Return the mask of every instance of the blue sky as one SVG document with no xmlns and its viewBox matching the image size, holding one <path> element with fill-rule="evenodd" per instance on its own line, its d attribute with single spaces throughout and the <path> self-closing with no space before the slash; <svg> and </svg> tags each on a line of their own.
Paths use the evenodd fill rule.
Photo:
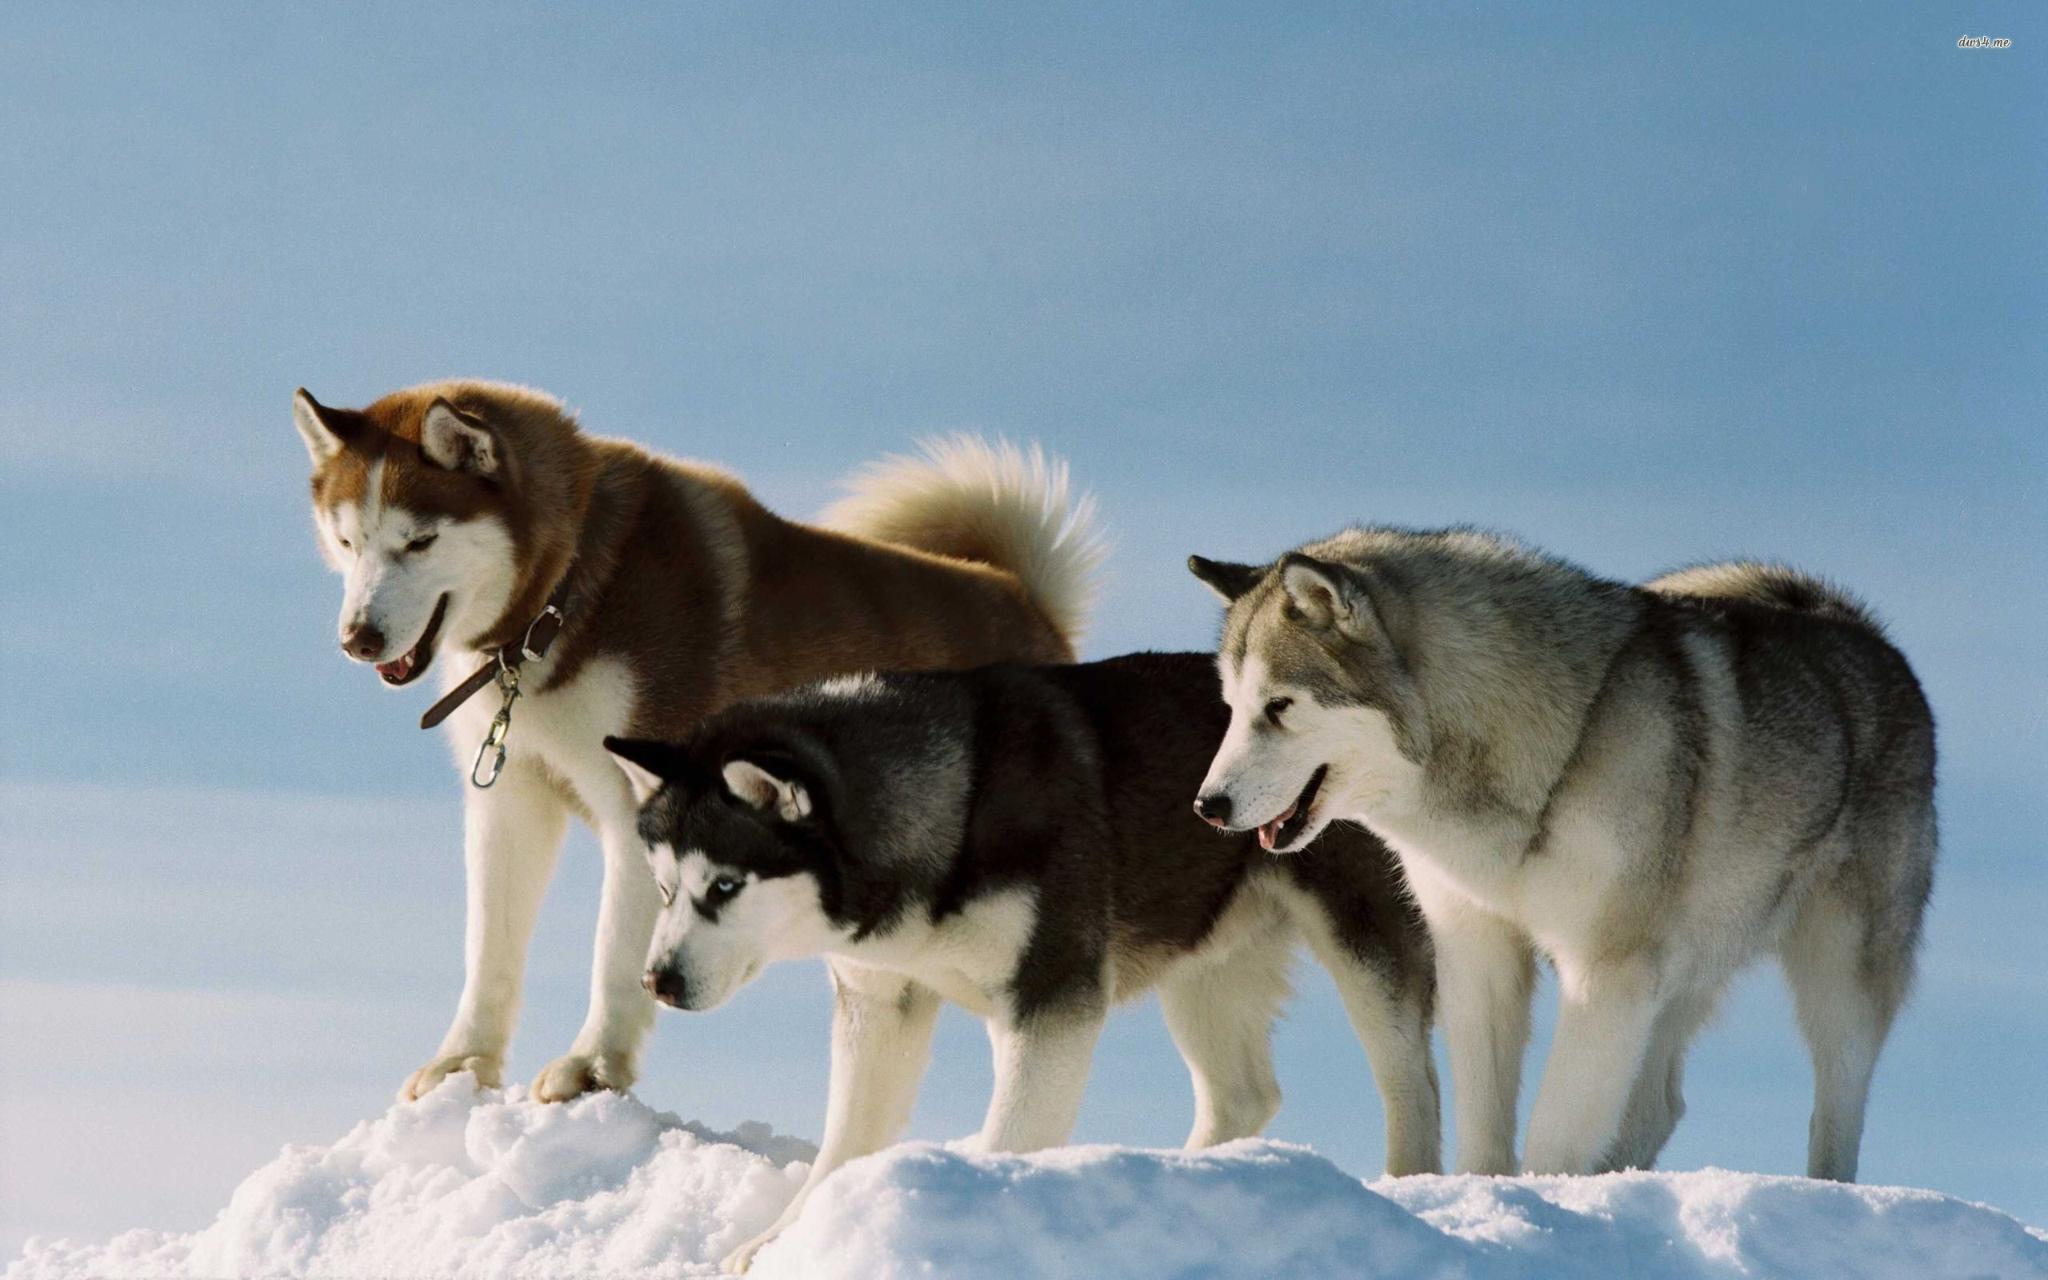
<svg viewBox="0 0 2048 1280">
<path fill-rule="evenodd" d="M 1964 1194 L 2048 1223 L 2048 968 L 2042 580 L 2048 519 L 2048 149 L 2048 22 L 2025 3 L 1671 10 L 1599 5 L 1504 16 L 1468 6 L 1003 6 L 349 6 L 7 5 L 0 23 L 0 837 L 0 1247 L 30 1233 L 195 1225 L 279 1142 L 325 1140 L 376 1108 L 438 1038 L 460 982 L 459 792 L 443 744 L 411 727 L 424 695 L 389 695 L 333 651 L 336 587 L 313 554 L 287 397 L 301 383 L 335 404 L 448 373 L 521 379 L 568 397 L 590 428 L 730 465 L 782 511 L 815 511 L 850 467 L 929 432 L 966 427 L 1046 442 L 1098 496 L 1117 545 L 1089 654 L 1208 644 L 1217 619 L 1184 554 L 1261 557 L 1355 519 L 1495 524 L 1619 576 L 1732 553 L 1777 555 L 1841 578 L 1875 601 L 1924 677 L 1942 724 L 1945 849 L 1920 992 L 1881 1067 L 1864 1175 Z M 653 1104 L 722 1125 L 750 1116 L 815 1135 L 822 1112 L 826 997 L 816 968 L 790 967 L 716 1015 L 664 1017 L 640 1092 Z M 1752 977 L 1693 1058 L 1690 1114 L 1666 1161 L 1795 1172 L 1803 1162 L 1807 1067 L 1773 976 Z M 1308 973 L 1279 1047 L 1288 1103 L 1274 1129 L 1369 1173 L 1380 1159 L 1377 1105 L 1328 986 Z M 1100 1058 L 1082 1137 L 1171 1144 L 1187 1125 L 1186 1081 L 1150 1005 L 1120 1018 Z M 590 842 L 577 837 L 537 941 L 516 1073 L 559 1053 L 580 1020 L 596 874 Z M 988 1081 L 978 1030 L 949 1021 L 916 1129 L 942 1137 L 973 1129 Z M 2011 37 L 2006 52 L 1957 50 L 1963 33 Z"/>
</svg>

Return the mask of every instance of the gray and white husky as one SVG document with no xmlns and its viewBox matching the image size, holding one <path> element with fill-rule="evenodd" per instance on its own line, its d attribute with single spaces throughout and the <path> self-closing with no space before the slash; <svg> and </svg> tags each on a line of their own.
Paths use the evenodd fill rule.
<svg viewBox="0 0 2048 1280">
<path fill-rule="evenodd" d="M 1861 605 L 1826 583 L 1780 567 L 1737 562 L 1682 570 L 1639 587 L 1611 582 L 1483 532 L 1352 529 L 1260 567 L 1191 559 L 1192 571 L 1228 602 L 1219 663 L 1232 720 L 1195 803 L 1210 820 L 1242 830 L 1283 820 L 1293 849 L 1335 818 L 1363 821 L 1396 852 L 1434 936 L 1462 1171 L 1513 1172 L 1515 1116 L 1535 953 L 1550 957 L 1560 978 L 1561 1017 L 1526 1139 L 1526 1170 L 1575 1173 L 1651 1165 L 1680 1117 L 1683 1052 L 1737 968 L 1763 951 L 1778 953 L 1816 1069 L 1807 1169 L 1812 1176 L 1853 1180 L 1873 1065 L 1910 981 L 1936 851 L 1933 718 L 1912 671 Z"/>
<path fill-rule="evenodd" d="M 712 717 L 683 744 L 607 740 L 645 804 L 639 822 L 667 903 L 649 953 L 647 988 L 678 1009 L 711 1009 L 775 960 L 825 954 L 835 989 L 832 1074 L 823 1144 L 804 1189 L 775 1226 L 727 1260 L 735 1269 L 796 1217 L 808 1192 L 840 1165 L 890 1142 L 909 1117 L 940 999 L 949 999 L 986 1019 L 995 1055 L 995 1089 L 978 1142 L 983 1149 L 1022 1152 L 1065 1142 L 1076 1117 L 1096 1040 L 1112 1003 L 1154 988 L 1195 1083 L 1191 1148 L 1257 1134 L 1279 1107 L 1268 1042 L 1297 938 L 1329 969 L 1369 1058 L 1386 1107 L 1390 1173 L 1438 1168 L 1438 1091 L 1428 1051 L 1431 971 L 1426 934 L 1390 854 L 1368 832 L 1346 827 L 1293 859 L 1275 860 L 1252 837 L 1218 838 L 1186 806 L 1227 717 L 1208 654 L 1147 654 L 1084 665 L 882 675 L 739 704 Z"/>
</svg>

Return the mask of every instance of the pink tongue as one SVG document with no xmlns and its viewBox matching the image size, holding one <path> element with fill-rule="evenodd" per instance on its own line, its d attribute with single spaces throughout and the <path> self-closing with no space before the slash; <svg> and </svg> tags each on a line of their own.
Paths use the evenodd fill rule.
<svg viewBox="0 0 2048 1280">
<path fill-rule="evenodd" d="M 1290 804 L 1287 809 L 1273 819 L 1258 828 L 1258 836 L 1261 847 L 1269 851 L 1273 850 L 1281 828 L 1295 815 L 1297 804 Z"/>
<path fill-rule="evenodd" d="M 388 677 L 401 677 L 409 670 L 412 664 L 412 654 L 408 652 L 397 659 L 384 663 L 377 664 L 376 669 L 381 675 Z"/>
</svg>

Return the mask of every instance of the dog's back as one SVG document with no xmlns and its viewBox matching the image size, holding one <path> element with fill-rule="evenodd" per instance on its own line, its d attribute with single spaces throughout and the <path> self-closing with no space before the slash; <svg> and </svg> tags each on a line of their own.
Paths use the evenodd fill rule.
<svg viewBox="0 0 2048 1280">
<path fill-rule="evenodd" d="M 1933 716 L 1912 669 L 1865 604 L 1834 584 L 1783 566 L 1750 562 L 1729 562 L 1682 569 L 1645 583 L 1644 591 L 1682 607 L 1687 625 L 1715 640 L 1741 681 L 1745 712 L 1761 731 L 1798 717 L 1831 722 L 1842 734 L 1846 766 L 1861 771 L 1875 770 L 1886 784 L 1925 791 L 1933 786 Z"/>
<path fill-rule="evenodd" d="M 736 707 L 712 721 L 705 734 L 734 752 L 799 734 L 818 743 L 836 764 L 841 820 L 856 825 L 864 837 L 861 857 L 881 857 L 901 876 L 917 876 L 935 914 L 946 914 L 980 893 L 1029 881 L 1047 902 L 1098 904 L 1129 980 L 1209 943 L 1220 922 L 1253 883 L 1272 879 L 1327 902 L 1348 944 L 1373 963 L 1428 988 L 1427 936 L 1402 890 L 1398 865 L 1380 840 L 1359 826 L 1337 825 L 1301 854 L 1275 858 L 1250 833 L 1218 834 L 1188 804 L 1226 719 L 1212 657 L 1190 653 L 1140 653 L 1086 664 L 1027 666 L 1003 664 L 956 672 L 897 672 L 828 684 Z M 924 837 L 937 829 L 958 833 L 956 845 L 940 853 Z"/>
<path fill-rule="evenodd" d="M 1711 727 L 1705 748 L 1720 752 L 1731 772 L 1725 774 L 1757 820 L 1797 844 L 1817 844 L 1835 828 L 1868 857 L 1890 841 L 1873 828 L 1931 816 L 1935 753 L 1933 717 L 1909 664 L 1864 605 L 1827 581 L 1780 566 L 1735 561 L 1677 571 L 1644 584 L 1653 600 L 1669 603 L 1664 619 L 1686 637 L 1697 708 Z"/>
<path fill-rule="evenodd" d="M 1721 729 L 1706 744 L 1725 758 L 1723 813 L 1754 837 L 1775 838 L 1785 859 L 1782 909 L 1794 910 L 1815 890 L 1845 894 L 1874 959 L 1871 971 L 1887 973 L 1885 1004 L 1902 999 L 1936 856 L 1933 804 L 1935 740 L 1932 712 L 1909 665 L 1865 605 L 1829 582 L 1782 566 L 1733 561 L 1681 570 L 1646 583 L 1644 590 L 1675 605 L 1676 622 L 1690 638 L 1707 720 Z"/>
</svg>

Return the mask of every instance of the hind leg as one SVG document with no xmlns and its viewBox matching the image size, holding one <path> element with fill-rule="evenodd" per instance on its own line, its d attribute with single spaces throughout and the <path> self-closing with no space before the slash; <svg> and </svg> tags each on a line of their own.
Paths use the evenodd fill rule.
<svg viewBox="0 0 2048 1280">
<path fill-rule="evenodd" d="M 1407 976 L 1405 983 L 1342 942 L 1325 920 L 1311 919 L 1306 932 L 1313 952 L 1335 981 L 1349 1019 L 1366 1052 L 1382 1100 L 1387 1134 L 1385 1170 L 1392 1177 L 1441 1171 L 1440 1107 L 1439 1088 L 1430 1046 L 1431 975 L 1426 968 Z M 1391 955 L 1381 959 L 1391 965 Z"/>
<path fill-rule="evenodd" d="M 1870 946 L 1868 923 L 1837 886 L 1827 886 L 1799 913 L 1781 949 L 1781 959 L 1814 1067 L 1814 1104 L 1809 1131 L 1808 1176 L 1847 1182 L 1855 1180 L 1869 1087 L 1878 1054 L 1904 991 L 1911 964 L 1911 945 L 1881 952 Z"/>
<path fill-rule="evenodd" d="M 1682 1088 L 1685 1053 L 1695 1032 L 1711 1017 L 1716 1001 L 1712 993 L 1678 995 L 1663 1009 L 1652 1029 L 1651 1042 L 1625 1109 L 1619 1134 L 1601 1163 L 1600 1172 L 1651 1168 L 1685 1111 Z"/>
<path fill-rule="evenodd" d="M 1160 984 L 1160 1000 L 1168 1028 L 1188 1067 L 1195 1095 L 1195 1118 L 1185 1146 L 1192 1150 L 1260 1133 L 1279 1108 L 1281 1096 L 1272 1065 L 1269 1034 L 1280 1007 L 1290 993 L 1291 932 L 1247 941 L 1221 957 L 1206 957 L 1180 965 Z"/>
<path fill-rule="evenodd" d="M 982 1130 L 973 1143 L 975 1150 L 993 1153 L 1026 1153 L 1066 1143 L 1071 1135 L 1083 1097 L 1094 1050 L 1108 1015 L 1108 1002 L 1099 991 L 1081 994 L 1055 1009 L 1036 1011 L 1023 1017 L 997 1016 L 986 1023 L 994 1058 L 994 1089 Z"/>
</svg>

